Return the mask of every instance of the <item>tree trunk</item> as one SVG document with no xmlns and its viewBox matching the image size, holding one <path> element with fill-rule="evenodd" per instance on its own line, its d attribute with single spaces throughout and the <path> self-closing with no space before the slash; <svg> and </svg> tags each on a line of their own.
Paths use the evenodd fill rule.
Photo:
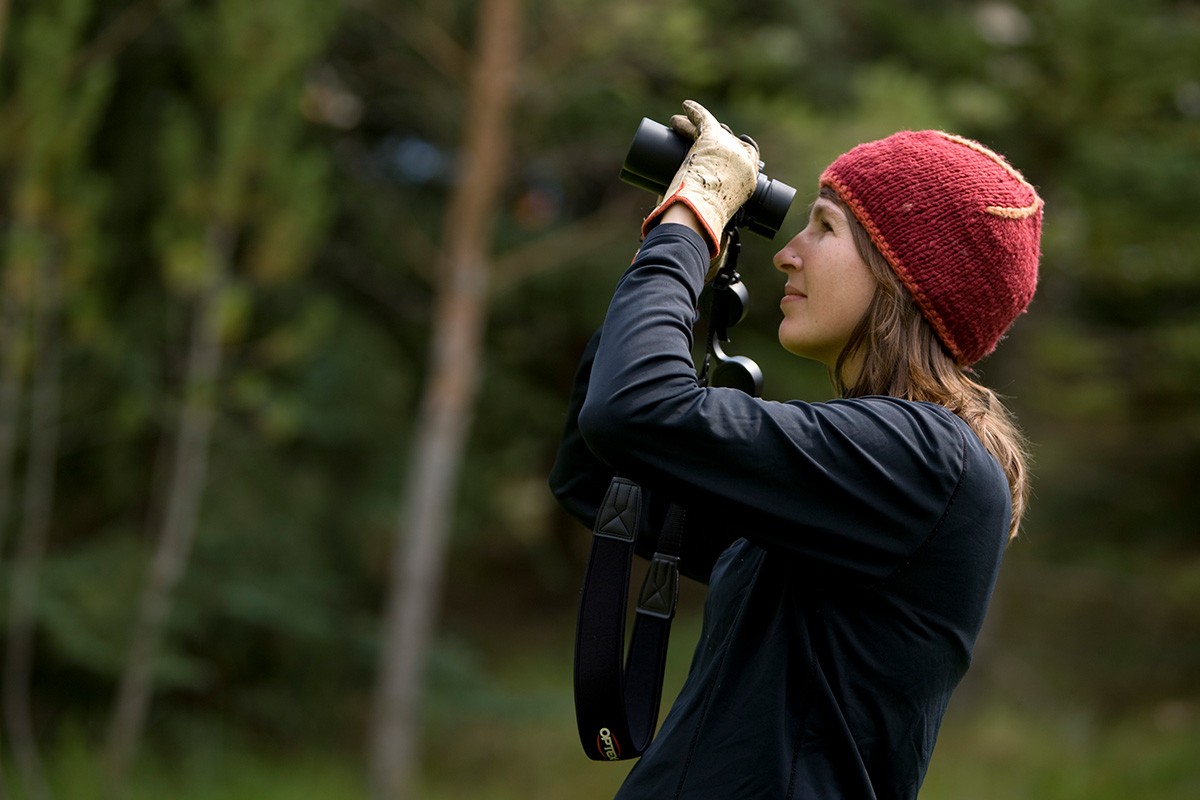
<svg viewBox="0 0 1200 800">
<path fill-rule="evenodd" d="M 7 291 L 3 299 L 0 314 L 0 553 L 2 553 L 13 486 L 12 469 L 22 386 L 18 364 L 16 341 L 22 334 L 24 313 L 23 305 L 19 303 L 15 292 Z M 6 798 L 5 783 L 6 777 L 0 760 L 0 800 Z"/>
<path fill-rule="evenodd" d="M 15 454 L 23 386 L 21 360 L 21 353 L 26 335 L 27 306 L 18 291 L 8 285 L 0 302 L 0 553 L 2 553 L 13 491 L 13 461 Z"/>
<path fill-rule="evenodd" d="M 440 595 L 451 513 L 462 456 L 473 410 L 486 316 L 488 243 L 508 158 L 509 115 L 519 53 L 520 0 L 484 0 L 479 11 L 477 52 L 465 122 L 464 164 L 442 228 L 445 263 L 440 267 L 429 371 L 418 416 L 404 489 L 382 634 L 382 651 L 369 746 L 371 788 L 377 800 L 396 800 L 410 796 L 417 762 L 422 686 Z"/>
<path fill-rule="evenodd" d="M 185 573 L 199 517 L 207 473 L 207 463 L 215 410 L 215 393 L 222 357 L 219 335 L 219 307 L 232 250 L 230 235 L 214 226 L 209 242 L 220 270 L 196 301 L 185 382 L 185 397 L 174 447 L 171 475 L 157 547 L 140 601 L 120 686 L 107 734 L 106 757 L 110 795 L 118 798 L 124 794 L 127 775 L 137 753 L 153 691 L 154 671 L 178 585 Z"/>
<path fill-rule="evenodd" d="M 4 47 L 7 31 L 7 26 L 11 3 L 10 0 L 0 0 L 0 57 L 2 57 L 4 51 Z"/>
<path fill-rule="evenodd" d="M 14 486 L 13 471 L 23 386 L 21 362 L 21 352 L 26 334 L 27 308 L 21 294 L 11 286 L 5 285 L 0 306 L 0 555 L 3 555 Z M 5 783 L 6 778 L 0 757 L 0 800 L 6 798 Z M 14 269 L 11 260 L 7 269 Z"/>
<path fill-rule="evenodd" d="M 57 254 L 52 253 L 46 257 L 38 271 L 38 284 L 34 301 L 34 342 L 37 354 L 33 376 L 29 430 L 29 450 L 25 483 L 21 532 L 13 565 L 3 689 L 5 722 L 18 771 L 31 800 L 43 800 L 50 796 L 36 740 L 30 701 L 30 683 L 33 658 L 36 609 L 40 569 L 51 524 L 60 421 L 59 417 L 60 367 L 58 333 L 60 302 L 59 267 Z"/>
</svg>

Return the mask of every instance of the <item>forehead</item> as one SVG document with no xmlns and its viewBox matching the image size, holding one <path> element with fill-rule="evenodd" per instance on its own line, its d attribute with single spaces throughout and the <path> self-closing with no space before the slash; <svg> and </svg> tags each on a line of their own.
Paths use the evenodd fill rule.
<svg viewBox="0 0 1200 800">
<path fill-rule="evenodd" d="M 826 197 L 818 196 L 810 205 L 810 214 L 819 212 L 826 213 L 834 213 L 840 215 L 845 215 L 842 209 L 837 203 Z"/>
</svg>

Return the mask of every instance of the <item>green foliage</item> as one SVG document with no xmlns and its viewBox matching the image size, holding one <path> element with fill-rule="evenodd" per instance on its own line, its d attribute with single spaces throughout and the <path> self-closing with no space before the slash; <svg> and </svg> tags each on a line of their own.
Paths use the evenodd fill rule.
<svg viewBox="0 0 1200 800">
<path fill-rule="evenodd" d="M 608 798 L 615 792 L 629 766 L 588 761 L 580 754 L 571 716 L 569 620 L 559 613 L 556 624 L 533 632 L 525 625 L 523 647 L 510 647 L 513 629 L 493 624 L 442 639 L 433 666 L 429 751 L 436 753 L 423 774 L 421 798 Z M 921 791 L 921 798 L 1067 800 L 1148 797 L 1176 800 L 1193 797 L 1200 785 L 1194 754 L 1200 743 L 1200 723 L 1194 703 L 1164 701 L 1134 712 L 1107 718 L 1075 704 L 1038 705 L 999 699 L 973 705 L 953 704 L 940 733 L 938 747 Z M 228 725 L 181 717 L 151 744 L 150 756 L 132 778 L 131 798 L 234 799 L 358 800 L 366 796 L 360 776 L 346 757 L 346 745 L 316 749 L 297 744 L 266 743 Z M 102 767 L 84 729 L 70 723 L 61 729 L 50 767 L 52 788 L 65 800 L 90 800 L 102 776 Z M 673 634 L 665 691 L 669 695 L 680 687 L 699 624 L 694 609 L 681 614 Z"/>
<path fill-rule="evenodd" d="M 942 731 L 938 751 L 921 792 L 921 798 L 1031 798 L 1064 800 L 1142 796 L 1176 800 L 1192 796 L 1200 787 L 1200 777 L 1190 763 L 1200 735 L 1190 710 L 1168 706 L 1112 724 L 1102 724 L 1080 709 L 1050 717 L 1004 708 L 991 709 L 974 720 L 961 722 L 952 719 Z"/>
<path fill-rule="evenodd" d="M 264 751 L 242 738 L 238 732 L 211 728 L 193 731 L 185 746 L 171 748 L 158 741 L 152 746 L 150 764 L 135 775 L 127 794 L 132 800 L 158 800 L 165 797 L 192 800 L 355 800 L 366 797 L 358 776 L 337 754 L 326 751 L 282 754 Z M 57 796 L 69 800 L 83 800 L 95 797 L 105 778 L 104 768 L 83 730 L 67 728 L 51 767 L 51 784 Z M 8 797 L 24 796 L 10 791 Z"/>
<path fill-rule="evenodd" d="M 36 224 L 49 212 L 57 191 L 67 202 L 80 166 L 114 78 L 111 65 L 102 64 L 89 71 L 78 86 L 72 74 L 74 58 L 90 8 L 89 0 L 63 0 L 38 4 L 37 9 L 12 27 L 14 57 L 24 66 L 15 77 L 13 93 L 3 112 L 9 148 L 5 158 L 16 177 L 12 207 L 13 215 L 27 224 Z"/>
<path fill-rule="evenodd" d="M 1183 754 L 1196 743 L 1197 519 L 1200 460 L 1200 237 L 1193 219 L 1200 204 L 1200 18 L 1187 3 L 1068 0 L 962 3 L 667 0 L 540 0 L 528 6 L 512 163 L 495 235 L 487 361 L 455 522 L 447 625 L 431 691 L 429 796 L 461 796 L 460 776 L 477 769 L 498 777 L 471 796 L 574 796 L 582 775 L 608 793 L 616 773 L 588 773 L 569 736 L 569 627 L 556 613 L 572 608 L 586 537 L 543 490 L 575 361 L 602 314 L 653 198 L 616 182 L 622 156 L 641 116 L 664 120 L 691 96 L 758 141 L 770 174 L 801 190 L 779 241 L 747 240 L 741 268 L 752 294 L 751 317 L 734 332 L 734 347 L 763 365 L 770 398 L 822 400 L 829 392 L 824 369 L 783 354 L 775 341 L 777 276 L 769 260 L 811 200 L 820 169 L 851 145 L 905 128 L 947 128 L 979 139 L 1009 156 L 1047 199 L 1041 285 L 1033 307 L 979 372 L 1007 396 L 1035 444 L 1035 499 L 997 600 L 999 641 L 976 661 L 987 688 L 1016 704 L 947 727 L 925 793 L 931 797 L 1191 796 L 1197 781 Z M 197 547 L 159 673 L 161 727 L 178 740 L 195 796 L 272 796 L 265 774 L 300 774 L 280 795 L 349 796 L 358 789 L 340 764 L 317 760 L 307 780 L 294 760 L 236 756 L 241 743 L 270 739 L 296 749 L 358 740 L 374 668 L 376 626 L 426 345 L 447 201 L 465 128 L 466 85 L 476 4 L 213 0 L 165 3 L 140 32 L 112 51 L 95 47 L 128 4 L 114 0 L 42 0 L 13 6 L 0 72 L 0 233 L 5 297 L 28 302 L 37 264 L 61 254 L 65 286 L 63 428 L 58 500 L 39 613 L 39 706 L 79 715 L 83 732 L 62 734 L 63 797 L 95 778 L 88 740 L 111 697 L 167 474 L 194 298 L 222 271 L 223 376 L 213 391 L 219 413 Z M 478 619 L 500 608 L 520 625 L 504 628 L 509 651 L 527 650 L 547 615 L 557 658 L 498 678 Z M 144 796 L 170 794 L 170 767 L 144 774 Z M 539 744 L 535 761 L 511 761 L 511 737 Z M 26 344 L 3 342 L 24 366 Z"/>
</svg>

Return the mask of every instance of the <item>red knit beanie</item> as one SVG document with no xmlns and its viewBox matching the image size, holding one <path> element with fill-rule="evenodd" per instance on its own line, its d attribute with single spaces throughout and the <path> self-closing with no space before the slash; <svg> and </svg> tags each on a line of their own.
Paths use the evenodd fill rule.
<svg viewBox="0 0 1200 800">
<path fill-rule="evenodd" d="M 938 131 L 901 132 L 878 141 L 861 144 L 835 160 L 823 173 L 819 183 L 830 186 L 851 209 L 869 233 L 871 239 L 911 293 L 929 323 L 960 366 L 970 364 L 993 351 L 1009 325 L 1027 308 L 1036 287 L 1043 202 L 1033 187 L 999 155 L 972 140 Z"/>
</svg>

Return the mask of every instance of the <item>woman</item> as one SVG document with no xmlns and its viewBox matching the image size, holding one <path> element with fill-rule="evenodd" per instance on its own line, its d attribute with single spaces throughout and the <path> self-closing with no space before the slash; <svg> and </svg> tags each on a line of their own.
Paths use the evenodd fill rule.
<svg viewBox="0 0 1200 800">
<path fill-rule="evenodd" d="M 921 784 L 948 699 L 968 667 L 1004 549 L 1017 530 L 1027 491 L 1022 439 L 994 394 L 968 378 L 963 369 L 989 352 L 1031 299 L 1036 282 L 1042 203 L 1033 187 L 995 153 L 970 140 L 938 132 L 905 132 L 852 149 L 824 171 L 808 223 L 773 259 L 785 279 L 779 340 L 789 352 L 825 363 L 842 398 L 825 403 L 767 402 L 734 390 L 698 386 L 690 354 L 697 299 L 712 265 L 720 258 L 721 231 L 754 190 L 758 149 L 730 134 L 700 105 L 686 102 L 687 117 L 672 122 L 696 141 L 660 206 L 645 221 L 643 247 L 618 284 L 605 320 L 583 359 L 551 485 L 563 506 L 590 526 L 614 470 L 646 487 L 658 508 L 672 500 L 689 512 L 680 569 L 709 584 L 702 634 L 684 687 L 651 746 L 629 774 L 618 798 L 914 798 Z"/>
</svg>

